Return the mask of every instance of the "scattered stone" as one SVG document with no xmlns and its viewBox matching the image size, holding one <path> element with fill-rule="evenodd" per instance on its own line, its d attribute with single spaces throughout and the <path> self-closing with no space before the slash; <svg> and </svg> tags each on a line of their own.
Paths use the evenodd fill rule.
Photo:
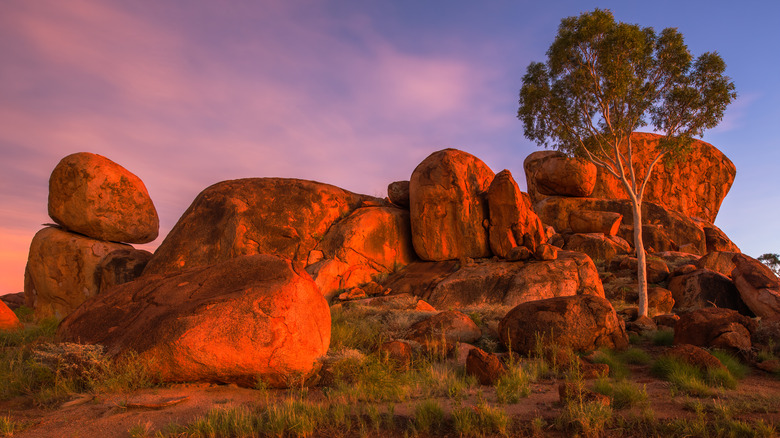
<svg viewBox="0 0 780 438">
<path fill-rule="evenodd" d="M 504 366 L 495 354 L 488 353 L 478 348 L 472 348 L 469 352 L 466 361 L 466 374 L 475 376 L 481 385 L 494 385 L 497 381 L 506 371 Z"/>
<path fill-rule="evenodd" d="M 548 244 L 542 244 L 537 247 L 534 256 L 537 260 L 544 261 L 550 261 L 558 259 L 558 254 L 559 248 Z"/>
<path fill-rule="evenodd" d="M 680 266 L 676 268 L 670 273 L 669 277 L 673 277 L 672 278 L 686 275 L 696 271 L 696 270 L 701 268 L 699 268 L 695 265 L 691 264 L 686 264 Z"/>
<path fill-rule="evenodd" d="M 437 310 L 426 302 L 410 294 L 407 293 L 403 294 L 392 295 L 361 299 L 349 301 L 335 305 L 347 308 L 358 306 L 372 307 L 385 310 L 414 310 L 428 312 L 434 312 Z"/>
<path fill-rule="evenodd" d="M 544 342 L 572 348 L 576 351 L 588 351 L 603 347 L 621 349 L 628 346 L 628 340 L 623 322 L 618 318 L 610 302 L 603 298 L 590 295 L 577 295 L 579 296 L 560 297 L 522 303 L 510 311 L 499 323 L 499 338 L 508 348 L 521 353 L 533 352 L 538 336 L 544 336 Z"/>
<path fill-rule="evenodd" d="M 420 259 L 431 261 L 456 260 L 462 257 L 482 258 L 491 256 L 489 244 L 488 232 L 483 225 L 489 214 L 485 194 L 495 175 L 491 169 L 480 160 L 472 155 L 455 149 L 446 149 L 432 154 L 415 168 L 410 179 L 410 200 L 411 226 L 414 248 Z"/>
<path fill-rule="evenodd" d="M 666 314 L 671 312 L 675 304 L 672 292 L 663 288 L 650 286 L 652 287 L 648 287 L 648 307 L 655 310 L 656 313 Z"/>
<path fill-rule="evenodd" d="M 715 369 L 726 369 L 719 359 L 703 349 L 694 345 L 686 344 L 681 344 L 673 347 L 666 351 L 665 355 L 671 357 L 678 359 L 702 370 Z"/>
<path fill-rule="evenodd" d="M 449 310 L 437 314 L 427 318 L 412 325 L 409 329 L 407 338 L 423 344 L 427 341 L 434 341 L 442 339 L 449 343 L 453 344 L 459 342 L 472 343 L 479 339 L 482 335 L 481 331 L 468 315 L 456 310 Z"/>
<path fill-rule="evenodd" d="M 772 374 L 776 374 L 780 373 L 780 359 L 775 358 L 761 362 L 756 363 L 756 367 L 764 371 Z"/>
<path fill-rule="evenodd" d="M 646 316 L 640 316 L 632 321 L 626 323 L 626 330 L 630 332 L 634 332 L 640 335 L 657 331 L 658 328 L 654 320 Z"/>
<path fill-rule="evenodd" d="M 99 296 L 66 317 L 58 327 L 57 336 L 60 341 L 105 345 L 108 356 L 124 355 L 131 351 L 137 352 L 139 361 L 148 361 L 151 371 L 158 374 L 163 382 L 206 382 L 231 383 L 252 387 L 258 377 L 273 387 L 283 387 L 298 383 L 314 371 L 315 361 L 326 353 L 329 347 L 331 324 L 329 307 L 313 281 L 306 275 L 297 274 L 288 260 L 268 255 L 254 255 L 234 258 L 208 267 L 190 269 L 175 275 L 142 277 L 133 282 L 123 284 Z"/>
<path fill-rule="evenodd" d="M 48 208 L 49 216 L 58 224 L 68 230 L 99 240 L 133 243 L 148 243 L 157 238 L 159 229 L 159 219 L 155 208 L 142 181 L 136 176 L 118 164 L 100 155 L 84 152 L 69 155 L 61 160 L 52 172 L 49 182 L 49 193 Z"/>
<path fill-rule="evenodd" d="M 564 249 L 572 251 L 582 252 L 588 255 L 591 259 L 595 260 L 606 261 L 611 260 L 620 254 L 628 254 L 631 250 L 630 245 L 623 239 L 617 236 L 610 236 L 603 234 L 598 234 L 592 233 L 590 234 L 574 234 L 569 236 L 565 244 Z"/>
<path fill-rule="evenodd" d="M 510 250 L 506 257 L 510 261 L 525 261 L 530 259 L 533 257 L 533 253 L 525 246 L 516 246 Z"/>
<path fill-rule="evenodd" d="M 680 318 L 675 327 L 674 344 L 689 344 L 706 348 L 710 347 L 719 348 L 740 352 L 749 351 L 752 345 L 751 335 L 755 330 L 756 326 L 753 320 L 730 309 L 708 307 L 681 314 Z"/>
</svg>

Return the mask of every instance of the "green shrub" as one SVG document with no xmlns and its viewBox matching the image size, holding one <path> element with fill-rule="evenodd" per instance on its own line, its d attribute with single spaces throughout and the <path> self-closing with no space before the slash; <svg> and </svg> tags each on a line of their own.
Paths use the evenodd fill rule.
<svg viewBox="0 0 780 438">
<path fill-rule="evenodd" d="M 419 432 L 423 432 L 427 434 L 436 433 L 440 432 L 443 428 L 444 424 L 444 412 L 440 404 L 434 400 L 424 400 L 415 407 L 414 416 L 414 423 L 415 429 Z"/>
<path fill-rule="evenodd" d="M 674 329 L 665 329 L 663 330 L 659 330 L 652 334 L 651 336 L 652 343 L 657 346 L 672 346 L 674 343 Z"/>
<path fill-rule="evenodd" d="M 343 349 L 356 349 L 366 354 L 376 351 L 383 341 L 384 328 L 380 321 L 372 317 L 371 313 L 366 311 L 340 308 L 331 308 L 331 340 L 330 349 L 337 351 Z"/>
<path fill-rule="evenodd" d="M 594 391 L 610 397 L 613 407 L 618 410 L 631 408 L 638 406 L 646 405 L 648 397 L 645 387 L 640 388 L 630 381 L 623 381 L 611 382 L 606 379 L 600 379 L 595 382 Z"/>
<path fill-rule="evenodd" d="M 742 363 L 736 356 L 728 352 L 720 350 L 714 350 L 710 353 L 720 360 L 720 361 L 728 370 L 731 375 L 739 381 L 749 374 L 750 368 Z"/>
<path fill-rule="evenodd" d="M 495 383 L 496 396 L 499 403 L 504 404 L 513 404 L 519 402 L 521 398 L 528 397 L 531 392 L 529 379 L 519 364 L 510 363 L 506 371 Z"/>
<path fill-rule="evenodd" d="M 509 418 L 505 411 L 497 407 L 492 407 L 483 401 L 475 406 L 457 406 L 452 410 L 453 426 L 456 433 L 460 436 L 472 437 L 493 436 L 497 435 L 506 436 L 508 432 Z"/>
</svg>

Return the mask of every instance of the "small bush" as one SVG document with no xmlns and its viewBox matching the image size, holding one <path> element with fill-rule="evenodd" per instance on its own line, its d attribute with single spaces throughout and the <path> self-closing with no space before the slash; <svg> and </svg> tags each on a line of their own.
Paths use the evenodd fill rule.
<svg viewBox="0 0 780 438">
<path fill-rule="evenodd" d="M 376 351 L 383 340 L 384 329 L 382 323 L 371 316 L 370 312 L 358 310 L 351 310 L 340 308 L 332 308 L 331 313 L 332 322 L 331 329 L 331 342 L 330 346 L 332 350 L 351 349 L 356 349 L 367 354 Z"/>
<path fill-rule="evenodd" d="M 456 433 L 462 436 L 466 436 L 470 437 L 477 436 L 493 436 L 497 435 L 506 436 L 508 431 L 509 419 L 505 411 L 499 408 L 490 406 L 486 402 L 482 401 L 476 406 L 457 407 L 452 410 L 453 425 Z"/>
<path fill-rule="evenodd" d="M 426 400 L 421 402 L 416 406 L 414 414 L 414 426 L 418 432 L 423 432 L 427 434 L 436 433 L 442 430 L 444 425 L 444 412 L 440 404 L 434 400 Z"/>
<path fill-rule="evenodd" d="M 709 381 L 716 385 L 723 375 L 718 371 L 711 371 L 706 374 L 701 370 L 694 366 L 675 358 L 667 357 L 662 357 L 653 364 L 651 370 L 655 375 L 668 381 L 672 384 L 674 389 L 678 390 L 686 394 L 697 397 L 708 397 L 714 395 L 714 390 L 706 383 Z M 708 375 L 713 376 L 708 379 Z"/>
<path fill-rule="evenodd" d="M 529 379 L 523 371 L 519 364 L 510 364 L 506 371 L 495 383 L 496 396 L 499 403 L 504 404 L 513 404 L 519 402 L 521 398 L 528 397 L 531 392 Z"/>
<path fill-rule="evenodd" d="M 556 421 L 558 428 L 572 434 L 581 434 L 585 436 L 600 436 L 604 434 L 608 424 L 612 418 L 612 408 L 597 402 L 572 402 L 566 404 Z"/>
<path fill-rule="evenodd" d="M 618 410 L 631 408 L 633 407 L 646 405 L 648 397 L 645 387 L 640 388 L 631 382 L 627 381 L 623 381 L 611 382 L 606 379 L 600 379 L 595 382 L 594 391 L 610 397 L 613 407 Z"/>
<path fill-rule="evenodd" d="M 714 350 L 710 353 L 720 360 L 722 364 L 726 367 L 733 378 L 740 380 L 749 374 L 750 368 L 742 363 L 737 357 L 730 353 L 720 350 Z"/>
<path fill-rule="evenodd" d="M 14 432 L 19 431 L 22 429 L 21 425 L 13 420 L 10 416 L 0 416 L 0 436 L 5 437 L 9 437 L 13 436 Z"/>
<path fill-rule="evenodd" d="M 652 343 L 657 346 L 672 346 L 674 343 L 674 329 L 665 329 L 663 330 L 659 330 L 652 334 L 651 336 Z"/>
</svg>

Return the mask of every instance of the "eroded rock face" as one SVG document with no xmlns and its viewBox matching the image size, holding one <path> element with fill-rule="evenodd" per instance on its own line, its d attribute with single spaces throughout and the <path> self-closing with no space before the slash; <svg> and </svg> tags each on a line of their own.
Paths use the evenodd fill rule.
<svg viewBox="0 0 780 438">
<path fill-rule="evenodd" d="M 484 223 L 488 216 L 488 208 L 485 196 L 489 186 L 495 175 L 482 161 L 470 154 L 454 149 L 446 149 L 432 154 L 417 166 L 410 179 L 410 201 L 411 225 L 414 248 L 420 258 L 429 261 L 438 261 L 459 259 L 464 257 L 477 258 L 487 257 L 491 255 L 487 230 Z"/>
<path fill-rule="evenodd" d="M 390 273 L 407 265 L 417 259 L 412 243 L 408 211 L 393 207 L 364 207 L 356 210 L 349 216 L 333 225 L 317 245 L 314 251 L 320 251 L 323 259 L 306 267 L 325 296 L 339 289 L 347 289 L 370 281 L 378 275 Z"/>
<path fill-rule="evenodd" d="M 549 156 L 540 163 L 533 175 L 536 189 L 543 195 L 586 197 L 590 196 L 595 187 L 597 174 L 597 167 L 585 159 L 562 156 Z"/>
<path fill-rule="evenodd" d="M 682 314 L 675 326 L 674 344 L 690 344 L 695 346 L 721 348 L 736 351 L 749 351 L 752 345 L 751 340 L 751 335 L 755 330 L 756 326 L 754 321 L 734 310 L 711 307 L 707 307 Z"/>
<path fill-rule="evenodd" d="M 569 213 L 569 225 L 573 233 L 587 234 L 590 233 L 599 233 L 610 236 L 616 236 L 623 218 L 621 214 L 613 212 L 604 211 L 574 210 Z"/>
<path fill-rule="evenodd" d="M 28 306 L 34 309 L 35 317 L 39 319 L 52 316 L 62 318 L 74 310 L 87 299 L 101 292 L 101 273 L 98 268 L 113 251 L 135 251 L 130 245 L 97 240 L 52 227 L 48 227 L 39 231 L 32 239 L 25 275 L 25 294 Z"/>
<path fill-rule="evenodd" d="M 745 314 L 750 312 L 741 298 L 737 289 L 729 278 L 714 271 L 706 269 L 699 269 L 690 273 L 672 278 L 668 286 L 673 295 L 676 311 L 684 311 L 707 307 L 718 307 L 735 310 Z"/>
<path fill-rule="evenodd" d="M 780 280 L 767 266 L 755 259 L 743 254 L 737 254 L 732 259 L 735 266 L 732 272 L 732 277 L 742 299 L 755 315 L 767 319 L 780 319 Z"/>
<path fill-rule="evenodd" d="M 735 252 L 723 251 L 725 252 L 711 252 L 697 260 L 694 265 L 700 269 L 708 269 L 719 273 L 730 278 L 735 265 L 732 258 L 739 253 Z"/>
<path fill-rule="evenodd" d="M 544 336 L 544 342 L 572 347 L 576 351 L 589 351 L 602 347 L 622 349 L 628 346 L 628 339 L 623 322 L 618 317 L 610 302 L 603 298 L 590 295 L 576 295 L 578 296 L 560 297 L 522 303 L 510 311 L 499 323 L 499 336 L 502 342 L 516 352 L 527 353 L 533 351 L 538 335 Z"/>
<path fill-rule="evenodd" d="M 159 219 L 155 208 L 142 181 L 136 176 L 118 164 L 102 156 L 96 154 L 81 152 L 64 157 L 52 172 L 49 182 L 49 192 L 48 211 L 51 218 L 64 228 L 99 240 L 133 243 L 145 243 L 153 241 L 158 236 L 159 226 Z"/>
<path fill-rule="evenodd" d="M 516 262 L 495 262 L 491 261 L 465 266 L 443 278 L 421 295 L 423 299 L 438 308 L 473 306 L 483 304 L 499 304 L 509 306 L 514 306 L 520 303 L 554 297 L 587 294 L 603 297 L 604 293 L 597 269 L 590 258 L 580 253 L 561 251 L 559 257 L 552 261 Z"/>
<path fill-rule="evenodd" d="M 288 260 L 268 255 L 254 255 L 234 258 L 208 267 L 199 267 L 168 276 L 152 275 L 119 286 L 87 303 L 62 321 L 57 333 L 59 340 L 67 342 L 98 343 L 105 346 L 109 355 L 122 355 L 132 350 L 138 353 L 140 360 L 149 360 L 153 369 L 166 382 L 217 382 L 253 386 L 259 377 L 273 387 L 283 387 L 299 381 L 314 371 L 316 359 L 326 353 L 330 342 L 331 320 L 327 303 L 310 277 L 296 272 Z"/>
<path fill-rule="evenodd" d="M 141 275 L 146 265 L 153 255 L 149 251 L 127 248 L 113 251 L 106 256 L 96 267 L 96 276 L 99 278 L 98 291 L 105 291 L 117 285 L 132 281 Z"/>
<path fill-rule="evenodd" d="M 667 210 L 658 205 L 646 201 L 642 203 L 643 226 L 643 234 L 645 249 L 651 252 L 658 252 L 670 250 L 676 250 L 686 245 L 689 253 L 701 255 L 706 253 L 706 242 L 704 232 L 694 221 L 678 212 Z M 534 205 L 534 209 L 543 222 L 552 226 L 560 232 L 570 228 L 569 219 L 572 212 L 578 210 L 613 212 L 623 215 L 623 221 L 618 234 L 633 245 L 633 213 L 630 201 L 588 198 L 560 197 L 548 197 Z"/>
<path fill-rule="evenodd" d="M 546 241 L 544 226 L 539 218 L 533 211 L 529 198 L 523 195 L 509 170 L 503 170 L 496 175 L 489 187 L 487 194 L 490 221 L 489 232 L 490 247 L 493 253 L 502 258 L 507 258 L 514 247 L 523 246 L 534 252 L 538 246 Z"/>
<path fill-rule="evenodd" d="M 272 254 L 291 260 L 298 267 L 305 267 L 311 252 L 333 224 L 348 215 L 364 203 L 375 199 L 370 197 L 349 192 L 331 185 L 296 179 L 272 178 L 252 178 L 220 182 L 202 191 L 182 216 L 157 250 L 145 269 L 144 275 L 180 272 L 185 269 L 210 265 L 243 255 Z"/>
<path fill-rule="evenodd" d="M 22 325 L 19 320 L 15 313 L 2 301 L 0 301 L 0 331 L 16 330 L 22 327 Z"/>
<path fill-rule="evenodd" d="M 598 233 L 593 233 L 589 234 L 574 234 L 569 236 L 565 239 L 566 243 L 564 249 L 586 253 L 592 260 L 609 261 L 621 254 L 627 254 L 631 251 L 631 247 L 627 241 L 617 236 L 611 236 Z"/>
</svg>

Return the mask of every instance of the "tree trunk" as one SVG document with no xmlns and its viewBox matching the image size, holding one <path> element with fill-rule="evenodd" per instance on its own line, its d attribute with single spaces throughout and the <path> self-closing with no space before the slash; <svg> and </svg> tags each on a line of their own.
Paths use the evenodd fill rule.
<svg viewBox="0 0 780 438">
<path fill-rule="evenodd" d="M 634 246 L 636 250 L 637 258 L 638 299 L 638 316 L 648 316 L 648 308 L 646 264 L 646 256 L 644 248 L 642 230 L 642 213 L 641 204 L 632 198 L 634 235 Z"/>
</svg>

